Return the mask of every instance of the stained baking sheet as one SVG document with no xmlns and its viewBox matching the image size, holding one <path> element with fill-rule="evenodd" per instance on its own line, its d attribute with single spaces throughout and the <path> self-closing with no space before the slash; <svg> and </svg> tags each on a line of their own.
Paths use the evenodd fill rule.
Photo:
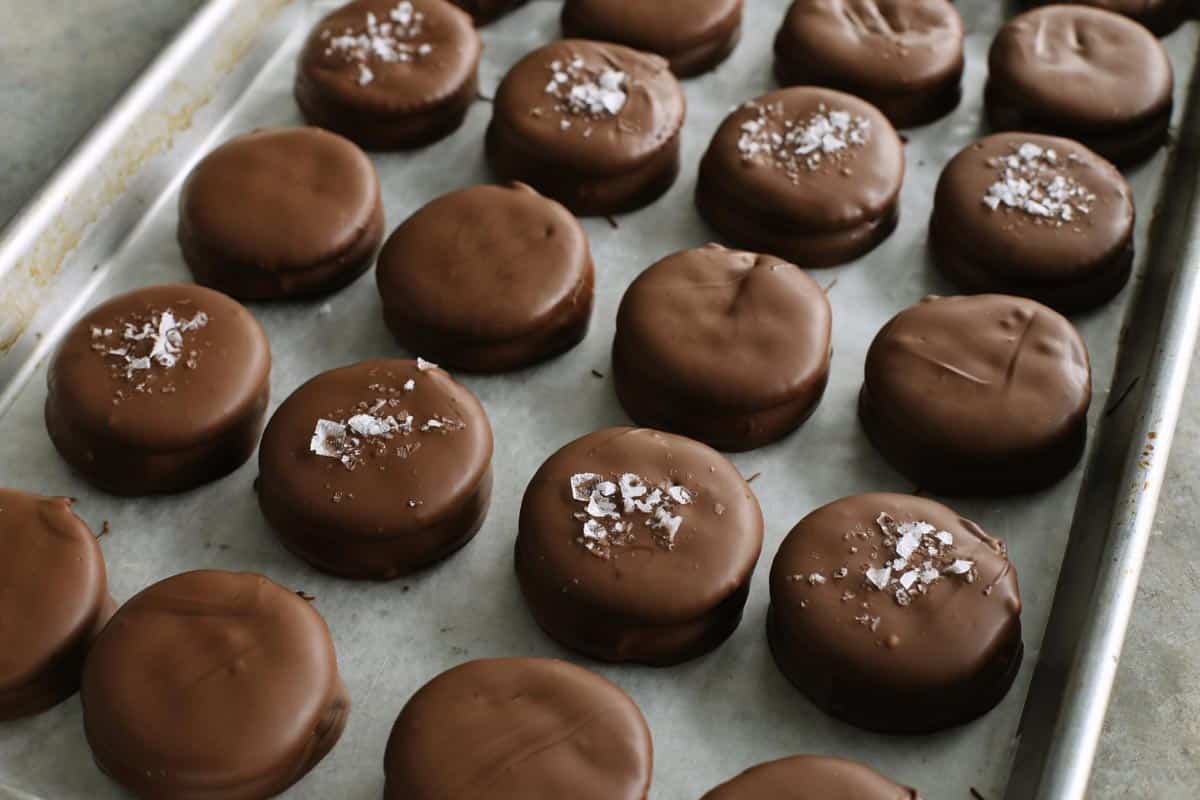
<svg viewBox="0 0 1200 800">
<path fill-rule="evenodd" d="M 592 329 L 584 344 L 548 365 L 500 377 L 459 376 L 486 404 L 496 434 L 496 487 L 488 521 L 474 542 L 439 567 L 389 584 L 354 583 L 322 576 L 285 552 L 263 522 L 253 493 L 254 461 L 220 482 L 178 497 L 131 501 L 104 496 L 75 478 L 53 452 L 42 422 L 45 358 L 65 324 L 103 298 L 138 286 L 189 279 L 174 238 L 178 182 L 195 161 L 219 142 L 257 127 L 302 123 L 291 96 L 293 65 L 302 39 L 323 8 L 261 0 L 214 0 L 194 26 L 189 52 L 159 64 L 138 89 L 142 111 L 165 113 L 180 102 L 174 97 L 209 48 L 227 48 L 211 93 L 196 97 L 162 144 L 132 159 L 130 142 L 92 140 L 81 153 L 101 166 L 127 157 L 129 174 L 91 218 L 70 220 L 77 246 L 47 257 L 37 282 L 0 265 L 0 295 L 9 301 L 14 279 L 36 299 L 5 319 L 17 340 L 0 365 L 0 485 L 78 497 L 77 511 L 98 530 L 107 521 L 112 533 L 102 540 L 114 595 L 121 601 L 160 578 L 193 568 L 253 569 L 310 594 L 330 625 L 354 705 L 344 737 L 328 758 L 285 796 L 299 798 L 375 798 L 381 793 L 383 751 L 391 724 L 410 694 L 436 673 L 470 658 L 507 655 L 566 656 L 610 677 L 634 695 L 655 735 L 655 800 L 688 800 L 754 763 L 803 751 L 854 757 L 921 789 L 932 799 L 1003 796 L 1019 741 L 1018 727 L 1060 574 L 1084 473 L 1082 467 L 1051 491 L 1020 498 L 950 501 L 954 507 L 1008 541 L 1023 590 L 1026 660 L 1015 686 L 998 708 L 976 723 L 942 734 L 904 739 L 863 733 L 819 713 L 782 678 L 770 658 L 763 633 L 769 564 L 783 536 L 808 510 L 861 490 L 913 490 L 869 447 L 853 415 L 865 352 L 876 331 L 893 314 L 930 293 L 953 293 L 929 265 L 924 234 L 940 167 L 983 131 L 980 99 L 988 46 L 1007 9 L 992 0 L 958 1 L 968 29 L 964 102 L 953 115 L 907 134 L 908 169 L 898 230 L 876 251 L 850 265 L 813 273 L 829 292 L 834 312 L 834 360 L 829 388 L 818 410 L 801 430 L 776 445 L 732 458 L 752 482 L 766 517 L 766 540 L 742 626 L 712 655 L 668 670 L 608 666 L 573 657 L 542 635 L 526 611 L 512 572 L 512 547 L 520 498 L 528 479 L 554 448 L 586 432 L 626 421 L 607 376 L 615 310 L 626 285 L 653 260 L 713 238 L 694 212 L 695 164 L 730 107 L 771 89 L 771 42 L 787 0 L 747 0 L 745 38 L 731 59 L 712 74 L 684 82 L 689 104 L 681 179 L 663 199 L 639 213 L 586 222 L 597 266 L 597 305 Z M 272 408 L 304 381 L 323 370 L 375 356 L 401 354 L 384 327 L 372 275 L 324 301 L 251 306 L 272 339 Z M 82 730 L 79 700 L 75 698 L 33 719 L 0 725 L 0 797 L 115 798 L 123 793 L 92 765 Z M 436 195 L 489 179 L 481 145 L 491 106 L 481 100 L 455 135 L 415 154 L 376 156 L 390 229 Z M 1167 160 L 1164 153 L 1129 174 L 1138 204 L 1138 274 L 1130 288 L 1102 310 L 1075 318 L 1092 352 L 1096 391 L 1091 419 L 1096 424 L 1127 388 L 1113 382 L 1123 327 L 1131 321 L 1136 286 L 1148 275 L 1146 237 Z M 513 61 L 558 34 L 559 2 L 537 0 L 484 31 L 483 94 L 488 97 Z M 1176 109 L 1181 109 L 1199 38 L 1194 22 L 1165 40 L 1177 74 Z M 260 12 L 235 28 L 218 17 Z M 33 228 L 27 217 L 0 247 Z"/>
</svg>

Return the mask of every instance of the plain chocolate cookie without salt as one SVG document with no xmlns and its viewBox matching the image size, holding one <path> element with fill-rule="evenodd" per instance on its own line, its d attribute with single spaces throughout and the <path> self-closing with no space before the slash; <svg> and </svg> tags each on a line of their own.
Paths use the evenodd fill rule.
<svg viewBox="0 0 1200 800">
<path fill-rule="evenodd" d="M 839 758 L 801 755 L 764 763 L 749 769 L 705 794 L 702 800 L 922 800 L 917 790 L 899 785 L 862 764 Z"/>
</svg>

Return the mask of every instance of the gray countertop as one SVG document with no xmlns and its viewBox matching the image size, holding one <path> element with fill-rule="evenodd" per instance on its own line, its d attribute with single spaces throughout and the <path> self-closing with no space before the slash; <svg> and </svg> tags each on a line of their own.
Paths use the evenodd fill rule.
<svg viewBox="0 0 1200 800">
<path fill-rule="evenodd" d="M 1099 800 L 1142 798 L 1191 800 L 1200 794 L 1200 596 L 1189 591 L 1194 579 L 1200 585 L 1200 563 L 1190 549 L 1200 506 L 1200 408 L 1190 402 L 1182 415 L 1167 480 L 1095 772 L 1090 796 Z M 71 148 L 203 0 L 154 0 L 150 3 L 107 0 L 0 0 L 0 106 L 8 109 L 0 136 L 0 224 L 17 212 Z M 1200 370 L 1193 369 L 1190 398 L 1200 390 Z"/>
</svg>

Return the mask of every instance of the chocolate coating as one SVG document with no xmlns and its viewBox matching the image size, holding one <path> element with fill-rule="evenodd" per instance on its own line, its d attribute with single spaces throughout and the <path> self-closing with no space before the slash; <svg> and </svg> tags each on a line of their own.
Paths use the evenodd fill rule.
<svg viewBox="0 0 1200 800">
<path fill-rule="evenodd" d="M 448 136 L 459 127 L 478 94 L 478 67 L 483 46 L 470 15 L 445 0 L 411 0 L 413 17 L 398 16 L 399 0 L 356 0 L 330 13 L 315 26 L 300 56 L 293 93 L 307 122 L 339 133 L 371 151 L 419 148 Z M 377 25 L 391 25 L 388 29 L 370 27 L 369 14 L 373 14 Z"/>
<path fill-rule="evenodd" d="M 917 790 L 897 784 L 864 765 L 844 759 L 802 755 L 781 759 L 756 766 L 705 794 L 701 800 L 830 800 L 922 800 Z"/>
<path fill-rule="evenodd" d="M 270 347 L 262 327 L 244 307 L 220 293 L 194 285 L 168 285 L 141 289 L 113 298 L 90 311 L 68 331 L 49 368 L 45 418 L 49 436 L 62 457 L 88 482 L 112 494 L 143 495 L 183 491 L 213 481 L 233 471 L 249 458 L 257 444 L 269 398 Z M 164 325 L 164 313 L 169 312 L 177 325 Z"/>
<path fill-rule="evenodd" d="M 1175 30 L 1187 17 L 1187 0 L 1072 0 L 1072 2 L 1098 7 L 1132 18 L 1160 36 L 1164 36 Z M 1026 0 L 1027 5 L 1046 5 L 1050 0 Z"/>
<path fill-rule="evenodd" d="M 1003 543 L 943 505 L 924 498 L 880 492 L 847 497 L 824 506 L 807 515 L 785 538 L 772 565 L 768 635 L 773 655 L 782 673 L 820 709 L 858 727 L 888 733 L 927 733 L 962 724 L 989 711 L 1005 696 L 1016 675 L 1023 655 L 1017 578 Z M 866 570 L 884 568 L 903 551 L 902 526 L 886 539 L 881 513 L 890 517 L 890 525 L 928 523 L 915 554 L 907 557 L 908 566 L 893 569 L 888 578 Z M 939 574 L 931 583 L 915 580 L 905 596 L 899 578 L 916 570 L 921 563 Z M 952 563 L 969 564 L 969 572 L 955 573 Z M 949 533 L 950 546 L 938 541 L 942 533 Z M 888 588 L 879 590 L 869 574 Z"/>
<path fill-rule="evenodd" d="M 662 666 L 683 662 L 714 649 L 736 630 L 748 594 L 751 576 L 762 546 L 763 518 L 755 496 L 733 465 L 710 447 L 683 437 L 646 429 L 610 428 L 591 433 L 564 446 L 543 464 L 531 481 L 523 497 L 515 555 L 517 576 L 530 611 L 546 633 L 567 647 L 597 659 Z M 623 491 L 616 494 L 618 520 L 587 513 L 588 502 L 576 500 L 571 477 L 589 473 L 614 482 L 627 473 L 636 476 L 647 492 L 685 489 L 689 502 L 658 506 L 681 521 L 673 536 L 650 512 L 622 510 Z M 592 522 L 604 525 L 609 535 L 589 538 L 584 533 Z"/>
<path fill-rule="evenodd" d="M 711 245 L 670 255 L 643 272 L 626 291 L 618 312 L 613 350 L 614 383 L 623 407 L 638 424 L 692 437 L 722 450 L 736 451 L 754 449 L 787 435 L 809 417 L 824 392 L 830 368 L 832 312 L 824 290 L 799 268 L 776 258 Z"/>
<path fill-rule="evenodd" d="M 82 690 L 85 732 L 98 766 L 139 798 L 255 800 L 274 796 L 301 779 L 330 751 L 342 734 L 350 704 L 340 677 L 333 643 L 324 621 L 308 602 L 259 574 L 198 570 L 178 575 L 151 586 L 123 605 L 96 641 L 85 665 Z"/>
<path fill-rule="evenodd" d="M 735 48 L 740 38 L 743 0 L 656 0 L 652 2 L 629 3 L 622 0 L 565 0 L 561 21 L 564 36 L 613 42 L 660 55 L 667 59 L 674 74 L 680 78 L 695 76 L 712 69 L 727 58 Z"/>
<path fill-rule="evenodd" d="M 587 236 L 579 222 L 562 206 L 519 182 L 504 186 L 478 186 L 445 194 L 416 212 L 394 232 L 380 256 L 376 274 L 386 322 L 402 346 L 451 367 L 478 372 L 504 372 L 542 361 L 572 348 L 586 336 L 593 305 L 594 269 Z"/>
<path fill-rule="evenodd" d="M 325 372 L 302 385 L 276 410 L 263 436 L 259 457 L 260 476 L 256 484 L 261 509 L 287 549 L 324 572 L 350 578 L 389 580 L 437 562 L 466 544 L 477 533 L 486 515 L 491 495 L 493 435 L 485 411 L 473 394 L 440 369 L 409 360 L 377 359 Z M 333 436 L 325 455 L 314 452 L 320 419 L 346 426 L 342 441 Z M 358 415 L 375 418 L 362 421 L 379 429 L 373 436 L 355 429 L 352 418 Z"/>
<path fill-rule="evenodd" d="M 1087 309 L 1104 303 L 1120 291 L 1130 276 L 1133 258 L 1134 200 L 1129 184 L 1112 164 L 1072 140 L 1025 133 L 995 134 L 965 148 L 946 166 L 937 186 L 929 232 L 930 250 L 939 269 L 962 288 L 974 292 L 998 292 L 1029 297 L 1064 312 Z M 1039 193 L 1037 199 L 1010 192 L 1023 180 Z"/>
<path fill-rule="evenodd" d="M 960 84 L 964 66 L 962 19 L 950 0 L 794 0 L 775 40 L 775 74 L 782 85 L 818 85 L 838 89 L 857 96 L 878 107 L 897 128 L 926 124 L 953 111 L 961 97 Z"/>
<path fill-rule="evenodd" d="M 70 498 L 46 497 L 8 489 L 0 489 L 0 536 L 5 556 L 0 561 L 0 722 L 36 714 L 63 701 L 78 690 L 85 656 L 93 641 L 116 609 L 108 593 L 104 558 L 93 532 L 72 511 Z"/>
<path fill-rule="evenodd" d="M 1149 158 L 1165 142 L 1172 108 L 1173 71 L 1165 49 L 1145 27 L 1116 13 L 1083 5 L 1054 5 L 1028 11 L 1009 21 L 998 33 L 989 52 L 989 75 L 984 94 L 988 120 L 993 129 L 1039 132 L 1075 139 L 1121 167 Z"/>
<path fill-rule="evenodd" d="M 385 756 L 385 800 L 471 800 L 482 796 L 499 800 L 557 800 L 568 797 L 584 800 L 645 800 L 651 780 L 652 760 L 651 736 L 641 712 L 625 692 L 599 675 L 563 661 L 535 658 L 509 658 L 471 661 L 444 672 L 425 685 L 409 700 L 394 725 Z"/>
<path fill-rule="evenodd" d="M 875 337 L 867 356 L 858 414 L 868 437 L 890 464 L 926 491 L 941 494 L 1003 495 L 1036 490 L 1056 483 L 1074 468 L 1084 451 L 1091 391 L 1091 372 L 1086 346 L 1071 323 L 1055 311 L 1032 300 L 1002 295 L 976 295 L 928 299 L 896 315 Z"/>
<path fill-rule="evenodd" d="M 450 0 L 457 6 L 470 13 L 476 25 L 486 24 L 510 12 L 523 5 L 527 0 Z"/>
<path fill-rule="evenodd" d="M 190 174 L 181 193 L 178 237 L 184 258 L 198 282 L 244 300 L 264 300 L 325 295 L 353 281 L 367 269 L 383 238 L 384 217 L 379 180 L 370 159 L 351 141 L 317 128 L 280 128 L 257 131 L 228 141 L 204 158 Z"/>
<path fill-rule="evenodd" d="M 487 157 L 492 170 L 501 180 L 521 180 L 581 215 L 603 215 L 633 210 L 653 202 L 671 186 L 679 171 L 680 136 L 686 112 L 684 92 L 663 58 L 619 45 L 572 39 L 552 42 L 522 58 L 501 81 L 494 102 L 494 113 L 487 134 Z M 598 96 L 599 82 L 607 70 L 619 83 L 620 100 L 609 109 L 598 99 L 581 107 L 567 104 L 571 89 L 582 85 Z M 554 95 L 547 90 L 559 74 L 565 78 Z"/>
<path fill-rule="evenodd" d="M 733 245 L 757 252 L 769 253 L 806 268 L 832 266 L 849 261 L 873 249 L 891 233 L 898 219 L 898 199 L 905 171 L 903 144 L 882 112 L 862 100 L 834 90 L 811 87 L 796 87 L 769 93 L 734 110 L 719 127 L 701 163 L 695 199 L 698 210 L 708 223 Z M 837 137 L 847 146 L 825 153 L 820 146 L 809 156 L 794 156 L 799 140 L 784 146 L 770 145 L 770 136 L 820 128 L 820 119 L 832 112 L 847 112 L 850 128 Z"/>
</svg>

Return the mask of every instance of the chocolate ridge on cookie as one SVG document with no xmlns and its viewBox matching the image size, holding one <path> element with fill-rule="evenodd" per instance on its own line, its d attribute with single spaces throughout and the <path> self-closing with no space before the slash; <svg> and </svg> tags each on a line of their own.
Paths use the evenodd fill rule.
<svg viewBox="0 0 1200 800">
<path fill-rule="evenodd" d="M 1078 3 L 1108 10 L 1130 18 L 1140 23 L 1159 36 L 1169 35 L 1188 18 L 1187 7 L 1188 0 L 1073 0 Z M 1055 0 L 1025 0 L 1025 5 L 1033 7 L 1052 4 Z"/>
</svg>

